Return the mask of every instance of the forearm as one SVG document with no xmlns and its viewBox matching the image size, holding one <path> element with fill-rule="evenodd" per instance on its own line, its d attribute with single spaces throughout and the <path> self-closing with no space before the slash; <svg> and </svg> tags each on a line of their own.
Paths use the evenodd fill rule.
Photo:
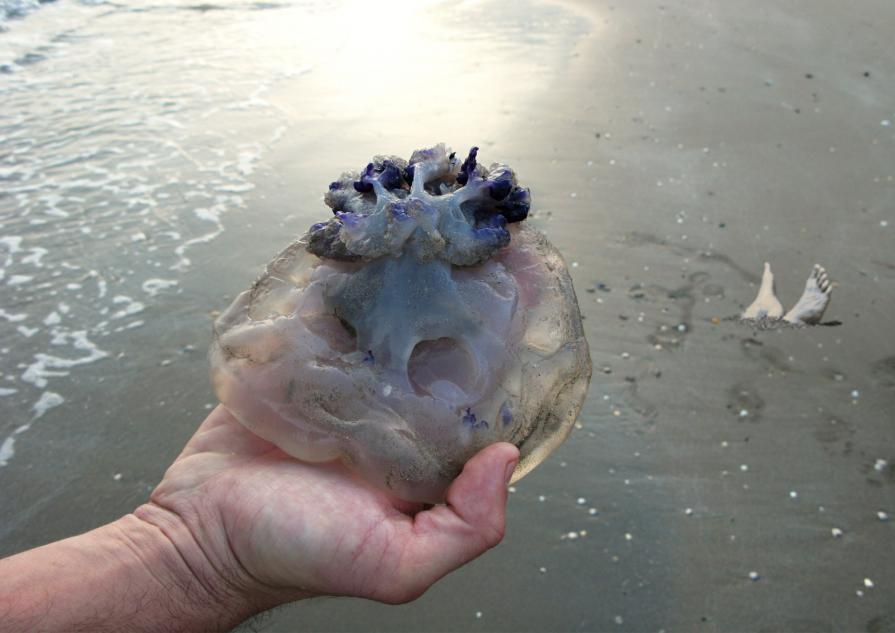
<svg viewBox="0 0 895 633">
<path fill-rule="evenodd" d="M 4 631 L 192 631 L 227 630 L 269 605 L 254 605 L 238 591 L 201 567 L 201 550 L 192 552 L 180 542 L 176 548 L 170 537 L 158 527 L 132 514 L 87 533 L 25 552 L 0 561 L 0 619 Z"/>
</svg>

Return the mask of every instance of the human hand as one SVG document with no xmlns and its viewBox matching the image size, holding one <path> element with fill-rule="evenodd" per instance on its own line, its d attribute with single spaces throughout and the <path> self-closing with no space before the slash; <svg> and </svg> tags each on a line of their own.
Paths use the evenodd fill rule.
<svg viewBox="0 0 895 633">
<path fill-rule="evenodd" d="M 134 512 L 139 518 L 160 528 L 184 559 L 199 584 L 212 593 L 246 600 L 256 612 L 281 603 L 315 595 L 351 595 L 391 603 L 407 602 L 421 596 L 435 581 L 499 543 L 505 530 L 506 484 L 519 457 L 517 448 L 507 443 L 492 444 L 472 458 L 447 492 L 446 504 L 429 508 L 398 500 L 358 480 L 341 463 L 309 464 L 298 461 L 244 428 L 223 406 L 218 406 L 199 428 L 151 496 L 151 501 Z"/>
</svg>

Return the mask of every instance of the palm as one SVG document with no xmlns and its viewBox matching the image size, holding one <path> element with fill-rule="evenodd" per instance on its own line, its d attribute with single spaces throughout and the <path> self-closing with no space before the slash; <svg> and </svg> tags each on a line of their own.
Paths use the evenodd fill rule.
<svg viewBox="0 0 895 633">
<path fill-rule="evenodd" d="M 223 407 L 218 407 L 203 423 L 153 494 L 152 501 L 178 514 L 202 546 L 223 559 L 231 556 L 253 579 L 268 587 L 312 594 L 356 595 L 396 603 L 419 596 L 433 581 L 496 544 L 502 538 L 505 497 L 503 465 L 515 456 L 515 448 L 505 444 L 491 446 L 474 458 L 448 493 L 448 505 L 421 512 L 422 506 L 396 500 L 358 480 L 338 463 L 310 465 L 297 461 L 242 427 Z M 492 488 L 496 468 L 500 486 L 494 495 L 482 494 L 482 488 Z"/>
</svg>

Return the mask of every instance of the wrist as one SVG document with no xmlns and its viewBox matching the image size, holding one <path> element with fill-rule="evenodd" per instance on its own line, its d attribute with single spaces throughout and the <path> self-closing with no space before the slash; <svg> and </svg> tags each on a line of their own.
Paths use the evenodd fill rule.
<svg viewBox="0 0 895 633">
<path fill-rule="evenodd" d="M 229 547 L 214 547 L 222 544 L 200 544 L 184 521 L 174 513 L 152 503 L 148 503 L 110 525 L 116 539 L 130 549 L 134 556 L 133 563 L 154 580 L 171 600 L 170 609 L 177 611 L 180 619 L 185 625 L 181 630 L 228 630 L 254 615 L 287 601 L 291 598 L 255 581 L 229 552 Z M 227 554 L 221 555 L 214 552 L 226 549 Z"/>
</svg>

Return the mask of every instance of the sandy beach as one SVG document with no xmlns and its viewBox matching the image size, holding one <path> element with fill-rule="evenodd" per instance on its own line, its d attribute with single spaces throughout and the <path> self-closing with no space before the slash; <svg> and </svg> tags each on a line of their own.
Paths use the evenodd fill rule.
<svg viewBox="0 0 895 633">
<path fill-rule="evenodd" d="M 391 11 L 352 3 L 318 3 L 112 6 L 60 2 L 8 23 L 0 38 L 0 94 L 5 103 L 0 124 L 0 440 L 7 447 L 0 470 L 0 554 L 7 555 L 111 521 L 141 504 L 213 403 L 205 359 L 212 315 L 248 286 L 275 252 L 328 212 L 320 199 L 329 181 L 381 152 L 402 155 L 442 140 L 461 152 L 477 144 L 484 160 L 509 163 L 533 193 L 533 224 L 546 233 L 570 264 L 595 365 L 589 397 L 570 439 L 511 492 L 507 536 L 501 546 L 438 583 L 420 600 L 398 607 L 342 598 L 314 599 L 276 610 L 253 624 L 261 631 L 895 631 L 895 342 L 895 81 L 894 6 L 884 2 L 749 3 L 551 2 L 405 3 Z M 794 304 L 814 263 L 823 264 L 837 284 L 825 318 L 840 325 L 760 331 L 730 320 L 754 299 L 764 261 L 772 263 L 784 307 Z M 66 366 L 45 357 L 92 360 Z"/>
</svg>

